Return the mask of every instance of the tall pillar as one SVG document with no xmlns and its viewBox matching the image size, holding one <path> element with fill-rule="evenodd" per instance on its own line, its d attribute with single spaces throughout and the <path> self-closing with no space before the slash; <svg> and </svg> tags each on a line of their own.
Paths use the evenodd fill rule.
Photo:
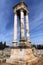
<svg viewBox="0 0 43 65">
<path fill-rule="evenodd" d="M 14 18 L 14 43 L 13 41 L 14 44 L 12 45 L 16 46 L 17 44 L 17 13 L 15 13 Z"/>
<path fill-rule="evenodd" d="M 30 38 L 29 29 L 29 24 L 28 13 L 26 13 L 26 40 L 30 42 Z"/>
<path fill-rule="evenodd" d="M 20 10 L 20 18 L 21 16 L 20 20 L 21 26 L 20 32 L 20 36 L 21 40 L 24 40 L 24 14 L 23 10 Z"/>
</svg>

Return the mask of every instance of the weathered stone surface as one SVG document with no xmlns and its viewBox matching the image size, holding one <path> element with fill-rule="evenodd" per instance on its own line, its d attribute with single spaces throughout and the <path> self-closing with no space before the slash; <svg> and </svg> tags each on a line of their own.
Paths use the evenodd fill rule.
<svg viewBox="0 0 43 65">
<path fill-rule="evenodd" d="M 6 60 L 6 59 L 10 57 L 11 51 L 11 49 L 10 48 L 6 48 L 2 50 L 0 50 L 0 60 L 1 62 Z"/>
<path fill-rule="evenodd" d="M 42 58 L 38 58 L 40 59 L 33 62 L 33 60 L 31 63 L 27 62 L 22 61 L 24 62 L 18 61 L 20 62 L 14 62 L 14 64 L 6 63 L 2 62 L 2 64 L 0 61 L 0 65 L 43 65 L 43 57 L 40 57 Z"/>
<path fill-rule="evenodd" d="M 31 61 L 30 62 L 33 60 L 37 59 L 34 55 L 31 48 L 22 49 L 18 48 L 19 49 L 12 49 L 11 55 L 9 59 L 8 58 L 6 62 L 10 63 L 14 63 L 14 61 L 25 61 L 23 62 L 29 61 L 27 62 Z"/>
<path fill-rule="evenodd" d="M 7 48 L 5 49 L 0 51 L 0 62 L 1 62 L 5 61 L 6 63 L 5 59 L 8 59 L 9 62 L 9 60 L 8 57 L 9 59 L 8 55 L 10 56 L 11 53 L 11 49 Z M 43 55 L 43 50 L 34 49 L 32 50 L 34 55 L 39 58 Z M 5 57 L 4 55 L 5 53 Z M 7 55 L 6 56 L 6 54 L 7 54 Z M 35 61 L 36 61 L 36 60 L 35 59 Z M 11 62 L 11 61 L 10 60 L 10 62 Z M 29 63 L 28 62 L 28 64 L 29 64 Z"/>
</svg>

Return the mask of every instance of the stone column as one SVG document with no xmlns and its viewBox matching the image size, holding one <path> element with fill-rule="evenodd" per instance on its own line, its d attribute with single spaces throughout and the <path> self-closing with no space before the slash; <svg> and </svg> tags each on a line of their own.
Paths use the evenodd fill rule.
<svg viewBox="0 0 43 65">
<path fill-rule="evenodd" d="M 14 44 L 12 45 L 16 46 L 17 44 L 17 11 L 14 16 L 14 43 L 13 41 Z"/>
<path fill-rule="evenodd" d="M 20 10 L 20 20 L 21 24 L 20 35 L 21 40 L 24 40 L 24 14 L 23 10 Z"/>
<path fill-rule="evenodd" d="M 29 30 L 29 24 L 28 13 L 26 13 L 26 40 L 29 41 L 30 41 L 30 37 Z"/>
</svg>

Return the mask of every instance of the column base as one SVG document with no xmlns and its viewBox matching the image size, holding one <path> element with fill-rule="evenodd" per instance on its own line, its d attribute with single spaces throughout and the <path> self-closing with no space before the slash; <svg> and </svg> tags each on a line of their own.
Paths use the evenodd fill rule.
<svg viewBox="0 0 43 65">
<path fill-rule="evenodd" d="M 30 49 L 32 46 L 31 41 L 23 39 L 23 41 L 21 38 L 20 43 L 19 45 L 22 46 L 27 47 L 27 45 Z"/>
<path fill-rule="evenodd" d="M 13 43 L 12 46 L 15 47 L 16 47 L 18 42 L 16 41 L 11 42 Z"/>
<path fill-rule="evenodd" d="M 24 41 L 23 42 L 25 41 L 24 37 L 21 37 L 20 42 Z"/>
<path fill-rule="evenodd" d="M 32 45 L 30 39 L 26 38 L 26 42 L 27 46 L 32 47 Z"/>
<path fill-rule="evenodd" d="M 23 37 L 21 40 L 20 38 L 20 42 L 19 46 L 26 46 L 26 41 Z"/>
</svg>

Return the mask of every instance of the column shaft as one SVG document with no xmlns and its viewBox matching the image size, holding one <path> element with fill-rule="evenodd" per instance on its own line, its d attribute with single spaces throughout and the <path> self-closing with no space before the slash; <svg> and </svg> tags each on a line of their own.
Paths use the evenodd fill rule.
<svg viewBox="0 0 43 65">
<path fill-rule="evenodd" d="M 26 40 L 30 41 L 30 37 L 29 30 L 29 24 L 28 13 L 26 13 Z"/>
<path fill-rule="evenodd" d="M 17 13 L 15 13 L 14 18 L 14 45 L 16 45 L 17 39 Z"/>
<path fill-rule="evenodd" d="M 20 20 L 21 24 L 21 28 L 20 35 L 21 40 L 24 40 L 24 13 L 22 9 L 20 12 L 21 19 Z"/>
</svg>

